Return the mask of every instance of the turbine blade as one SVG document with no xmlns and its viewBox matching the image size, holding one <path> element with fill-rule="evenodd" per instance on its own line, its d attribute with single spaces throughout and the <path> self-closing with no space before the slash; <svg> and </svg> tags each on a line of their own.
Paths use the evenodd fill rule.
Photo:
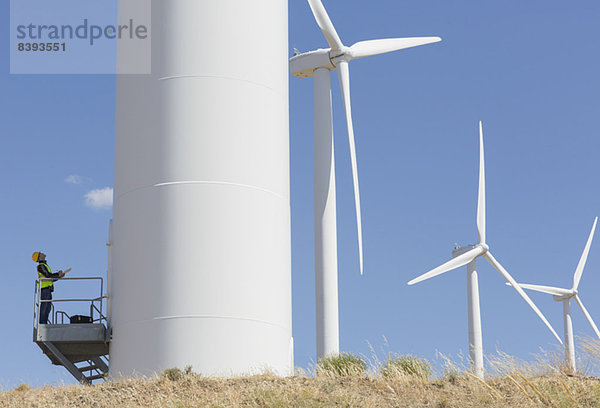
<svg viewBox="0 0 600 408">
<path fill-rule="evenodd" d="M 480 247 L 475 247 L 467 252 L 456 257 L 451 260 L 416 278 L 408 282 L 408 285 L 412 285 L 414 284 L 455 269 L 465 265 L 472 261 L 482 253 L 483 249 Z"/>
<path fill-rule="evenodd" d="M 508 281 L 519 294 L 529 305 L 546 325 L 561 344 L 563 343 L 562 341 L 548 321 L 542 313 L 528 296 L 512 277 L 492 255 L 489 251 L 484 256 L 501 275 Z"/>
<path fill-rule="evenodd" d="M 578 288 L 588 256 L 591 244 L 597 223 L 598 217 L 596 217 L 593 224 L 592 228 L 582 255 L 580 259 L 574 275 L 573 288 L 575 290 Z"/>
<path fill-rule="evenodd" d="M 485 176 L 484 153 L 482 121 L 479 122 L 480 144 L 480 155 L 479 162 L 480 160 L 479 177 L 478 202 L 477 211 L 477 223 L 478 239 L 480 244 L 485 243 L 486 239 L 486 216 L 485 193 Z"/>
<path fill-rule="evenodd" d="M 535 291 L 549 294 L 559 296 L 564 296 L 573 294 L 572 290 L 554 287 L 537 285 L 529 284 L 525 284 L 517 283 L 521 288 Z M 513 285 L 507 282 L 506 285 L 511 286 Z"/>
<path fill-rule="evenodd" d="M 392 52 L 403 49 L 424 45 L 441 41 L 441 37 L 414 37 L 410 38 L 392 38 L 357 42 L 350 47 L 351 54 L 354 59 Z"/>
<path fill-rule="evenodd" d="M 348 62 L 344 60 L 339 60 L 337 68 L 345 110 L 351 162 L 353 180 L 355 203 L 357 226 L 359 254 L 360 273 L 363 274 L 363 254 L 362 233 L 361 212 L 359 186 L 356 153 L 354 133 L 352 119 L 350 92 L 350 83 Z"/>
<path fill-rule="evenodd" d="M 578 295 L 575 295 L 575 300 L 579 306 L 589 322 L 594 330 L 597 336 L 600 338 L 600 332 L 597 327 L 588 311 L 587 311 Z"/>
<path fill-rule="evenodd" d="M 323 5 L 321 0 L 308 0 L 310 6 L 318 25 L 322 31 L 330 46 L 332 51 L 341 49 L 343 45 L 336 31 L 334 26 Z"/>
</svg>

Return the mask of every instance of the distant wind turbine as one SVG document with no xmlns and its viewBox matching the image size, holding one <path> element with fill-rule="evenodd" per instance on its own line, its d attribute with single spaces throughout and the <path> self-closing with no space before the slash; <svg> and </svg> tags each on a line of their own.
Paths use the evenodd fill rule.
<svg viewBox="0 0 600 408">
<path fill-rule="evenodd" d="M 537 307 L 506 270 L 492 255 L 486 242 L 485 189 L 484 149 L 482 123 L 479 121 L 480 153 L 479 184 L 478 197 L 477 218 L 478 244 L 455 248 L 451 255 L 455 258 L 407 283 L 411 285 L 455 269 L 467 265 L 468 318 L 469 346 L 471 371 L 480 378 L 484 378 L 484 372 L 481 324 L 478 279 L 476 267 L 476 258 L 483 256 L 507 281 L 511 282 L 518 293 L 529 305 L 546 325 L 558 340 L 562 342 L 546 318 Z"/>
<path fill-rule="evenodd" d="M 554 301 L 563 301 L 564 332 L 565 354 L 565 359 L 568 367 L 573 374 L 576 370 L 575 352 L 572 321 L 570 307 L 570 300 L 574 299 L 595 331 L 596 335 L 600 338 L 600 332 L 578 295 L 578 289 L 593 238 L 598 219 L 598 217 L 596 217 L 583 252 L 574 274 L 572 289 L 566 289 L 554 287 L 518 283 L 521 288 L 545 293 L 553 295 Z M 506 285 L 511 285 L 508 281 Z"/>
<path fill-rule="evenodd" d="M 360 274 L 363 274 L 363 251 L 360 200 L 356 153 L 350 101 L 350 83 L 348 63 L 354 59 L 381 54 L 441 41 L 440 37 L 424 37 L 385 39 L 359 42 L 349 47 L 344 46 L 320 0 L 308 0 L 312 12 L 330 47 L 295 55 L 290 60 L 290 67 L 293 75 L 299 78 L 314 77 L 314 206 L 315 228 L 315 264 L 317 331 L 317 358 L 339 353 L 338 293 L 337 256 L 335 173 L 330 72 L 337 68 L 345 110 L 352 170 L 357 225 Z"/>
</svg>

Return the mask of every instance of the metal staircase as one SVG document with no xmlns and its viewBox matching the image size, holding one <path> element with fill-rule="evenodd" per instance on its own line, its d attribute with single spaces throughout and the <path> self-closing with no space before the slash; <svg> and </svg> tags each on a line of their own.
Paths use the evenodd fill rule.
<svg viewBox="0 0 600 408">
<path fill-rule="evenodd" d="M 103 293 L 103 279 L 99 277 L 91 278 L 62 278 L 61 281 L 81 281 L 98 280 L 100 284 L 100 296 L 88 299 L 55 299 L 51 301 L 41 300 L 41 294 L 39 288 L 40 282 L 36 281 L 35 292 L 34 323 L 33 340 L 54 365 L 62 365 L 81 383 L 90 384 L 99 380 L 105 380 L 109 369 L 109 355 L 110 332 L 106 326 L 107 320 L 103 313 L 103 307 L 106 297 Z M 90 323 L 70 323 L 71 317 L 64 311 L 55 311 L 53 305 L 64 302 L 89 304 L 89 311 Z M 48 324 L 39 324 L 40 307 L 43 302 L 52 302 Z"/>
</svg>

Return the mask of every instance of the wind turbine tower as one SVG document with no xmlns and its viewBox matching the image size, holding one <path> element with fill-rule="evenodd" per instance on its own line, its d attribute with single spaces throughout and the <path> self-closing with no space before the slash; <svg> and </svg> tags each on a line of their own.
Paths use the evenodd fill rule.
<svg viewBox="0 0 600 408">
<path fill-rule="evenodd" d="M 391 52 L 398 50 L 441 41 L 439 37 L 394 38 L 359 42 L 349 47 L 343 44 L 333 24 L 320 0 L 308 0 L 312 12 L 330 47 L 294 55 L 290 60 L 290 67 L 293 75 L 299 78 L 314 77 L 314 195 L 316 308 L 317 358 L 339 354 L 338 272 L 337 265 L 337 238 L 335 170 L 330 72 L 337 69 L 345 110 L 352 170 L 358 236 L 359 270 L 363 274 L 363 257 L 361 213 L 357 161 L 350 98 L 350 89 L 349 62 L 355 59 Z"/>
<path fill-rule="evenodd" d="M 117 77 L 114 209 L 111 248 L 110 302 L 112 337 L 110 352 L 111 376 L 151 375 L 168 368 L 191 365 L 194 371 L 207 375 L 231 376 L 270 371 L 286 376 L 293 373 L 293 347 L 291 317 L 291 251 L 289 187 L 288 38 L 288 2 L 284 0 L 152 0 L 152 73 L 148 75 L 129 75 Z"/>
<path fill-rule="evenodd" d="M 590 249 L 597 223 L 599 217 L 596 217 L 573 277 L 573 284 L 571 288 L 562 288 L 529 284 L 518 284 L 521 288 L 549 294 L 552 295 L 555 301 L 563 303 L 564 335 L 565 359 L 567 366 L 571 373 L 576 373 L 576 363 L 573 330 L 570 302 L 572 298 L 580 308 L 586 318 L 592 327 L 596 335 L 600 338 L 600 331 L 578 295 L 578 290 L 580 282 Z"/>
<path fill-rule="evenodd" d="M 477 215 L 477 224 L 478 240 L 477 244 L 455 249 L 452 254 L 453 259 L 412 280 L 407 284 L 412 285 L 463 266 L 467 264 L 467 291 L 469 347 L 471 371 L 480 378 L 484 378 L 484 369 L 481 322 L 478 277 L 476 259 L 481 256 L 485 258 L 505 279 L 513 284 L 515 289 L 541 319 L 559 341 L 562 342 L 546 318 L 537 307 L 506 270 L 492 255 L 486 240 L 486 214 L 485 191 L 485 172 L 482 122 L 479 126 L 480 158 Z"/>
</svg>

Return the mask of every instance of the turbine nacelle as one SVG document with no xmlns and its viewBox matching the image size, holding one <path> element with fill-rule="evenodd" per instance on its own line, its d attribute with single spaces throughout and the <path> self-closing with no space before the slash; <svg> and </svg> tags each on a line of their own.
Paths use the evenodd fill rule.
<svg viewBox="0 0 600 408">
<path fill-rule="evenodd" d="M 577 290 L 571 290 L 571 292 L 570 294 L 560 295 L 553 295 L 553 300 L 558 302 L 566 300 L 568 300 L 574 297 L 578 294 Z"/>
<path fill-rule="evenodd" d="M 453 258 L 455 258 L 477 248 L 482 248 L 482 252 L 477 256 L 481 256 L 489 251 L 489 247 L 487 244 L 483 243 L 481 244 L 475 244 L 469 245 L 462 247 L 457 246 L 453 249 L 452 254 Z"/>
<path fill-rule="evenodd" d="M 331 48 L 323 49 L 319 49 L 294 55 L 290 60 L 290 68 L 293 75 L 298 78 L 306 78 L 313 77 L 316 70 L 322 68 L 332 71 L 336 69 L 339 62 L 343 60 L 348 62 L 354 59 L 354 58 L 351 48 L 343 46 L 340 50 L 332 52 Z"/>
<path fill-rule="evenodd" d="M 313 77 L 316 69 L 323 68 L 330 70 L 334 70 L 336 67 L 333 63 L 330 54 L 332 49 L 328 48 L 329 49 L 319 49 L 293 56 L 290 60 L 290 68 L 293 75 L 298 78 L 306 78 Z"/>
</svg>

